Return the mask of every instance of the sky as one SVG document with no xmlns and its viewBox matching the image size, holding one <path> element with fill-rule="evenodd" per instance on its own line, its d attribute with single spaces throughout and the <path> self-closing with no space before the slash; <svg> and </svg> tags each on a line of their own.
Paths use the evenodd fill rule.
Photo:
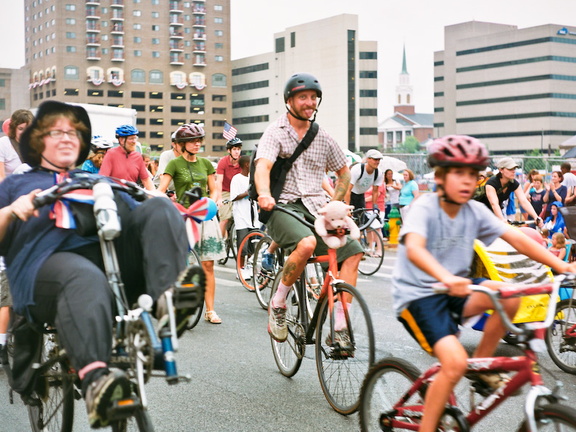
<svg viewBox="0 0 576 432">
<path fill-rule="evenodd" d="M 547 24 L 566 26 L 576 25 L 576 0 L 375 0 L 231 0 L 231 55 L 233 59 L 274 51 L 274 34 L 282 31 L 289 27 L 346 13 L 355 14 L 359 16 L 358 39 L 369 41 L 378 41 L 379 75 L 379 116 L 381 120 L 392 114 L 395 90 L 402 67 L 402 49 L 406 47 L 407 67 L 413 88 L 414 104 L 418 113 L 433 113 L 433 53 L 444 48 L 444 27 L 473 20 L 513 25 L 523 28 Z M 24 65 L 24 55 L 23 0 L 0 0 L 0 67 L 18 68 Z"/>
</svg>

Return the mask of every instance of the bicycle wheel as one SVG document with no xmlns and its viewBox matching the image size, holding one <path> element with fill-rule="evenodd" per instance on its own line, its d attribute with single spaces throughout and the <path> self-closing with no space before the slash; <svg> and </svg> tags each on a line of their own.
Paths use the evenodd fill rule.
<svg viewBox="0 0 576 432">
<path fill-rule="evenodd" d="M 270 299 L 275 277 L 279 273 L 281 262 L 281 255 L 280 251 L 276 251 L 274 269 L 270 271 L 263 269 L 262 266 L 263 255 L 268 249 L 273 240 L 268 236 L 264 236 L 256 246 L 254 253 L 252 266 L 253 270 L 253 278 L 257 299 L 262 308 L 266 310 L 268 309 L 268 303 Z"/>
<path fill-rule="evenodd" d="M 147 409 L 141 408 L 134 413 L 134 416 L 124 420 L 122 420 L 112 423 L 112 432 L 154 432 L 154 428 L 148 413 Z"/>
<path fill-rule="evenodd" d="M 199 322 L 203 312 L 204 304 L 200 305 L 194 313 L 189 317 L 188 322 L 186 329 L 190 330 L 194 328 Z M 193 249 L 190 249 L 188 256 L 188 266 L 196 265 L 201 266 L 200 258 L 197 252 Z"/>
<path fill-rule="evenodd" d="M 311 319 L 317 306 L 323 285 L 324 277 L 324 271 L 320 263 L 310 263 L 306 266 L 304 275 L 306 283 L 307 301 L 308 312 Z"/>
<path fill-rule="evenodd" d="M 58 361 L 46 370 L 42 370 L 37 378 L 34 390 L 27 404 L 28 415 L 32 432 L 71 432 L 73 427 L 74 407 L 74 391 L 73 376 L 69 372 L 69 367 L 65 361 Z M 58 354 L 58 347 L 55 334 L 45 334 L 43 338 L 43 347 L 40 361 L 41 365 Z"/>
<path fill-rule="evenodd" d="M 253 263 L 252 256 L 258 243 L 265 235 L 262 231 L 256 230 L 249 233 L 242 241 L 238 249 L 236 263 L 237 276 L 244 287 L 251 292 L 255 292 L 256 289 L 253 274 Z"/>
<path fill-rule="evenodd" d="M 559 301 L 556 307 L 556 315 L 553 324 L 547 328 L 546 333 L 545 340 L 550 357 L 557 366 L 564 371 L 572 374 L 576 374 L 576 300 L 570 299 Z"/>
<path fill-rule="evenodd" d="M 367 432 L 384 430 L 382 420 L 391 419 L 394 414 L 394 407 L 420 374 L 419 370 L 412 364 L 402 359 L 390 357 L 380 361 L 371 367 L 362 384 L 359 411 L 359 418 L 361 430 Z M 419 391 L 410 397 L 404 404 L 414 406 L 423 405 L 426 387 L 422 387 Z M 412 423 L 418 424 L 420 420 L 416 417 Z M 411 421 L 406 417 L 402 417 L 402 421 Z"/>
<path fill-rule="evenodd" d="M 555 431 L 576 431 L 576 409 L 565 405 L 557 404 L 549 404 L 535 409 L 535 417 L 537 421 L 538 432 Z M 529 430 L 528 426 L 525 421 L 518 430 L 518 432 L 528 432 Z"/>
<path fill-rule="evenodd" d="M 364 250 L 364 255 L 360 261 L 358 271 L 364 275 L 372 275 L 380 269 L 384 258 L 385 249 L 382 237 L 379 231 L 372 228 L 367 228 L 361 232 L 361 236 L 359 240 Z"/>
<path fill-rule="evenodd" d="M 288 336 L 285 342 L 279 342 L 270 337 L 274 357 L 277 365 L 283 376 L 290 377 L 294 376 L 299 370 L 304 355 L 305 347 L 305 334 L 299 318 L 299 314 L 300 302 L 294 285 L 288 295 L 286 301 L 287 306 L 286 315 L 286 323 L 288 330 Z M 276 291 L 281 277 L 277 277 L 274 282 L 271 298 Z"/>
<path fill-rule="evenodd" d="M 322 389 L 326 398 L 335 411 L 345 415 L 351 414 L 358 409 L 361 384 L 365 376 L 374 360 L 374 333 L 370 314 L 365 301 L 354 286 L 344 283 L 337 283 L 335 287 L 335 307 L 330 315 L 329 311 L 328 298 L 324 298 L 318 310 L 318 321 L 316 325 L 316 334 L 315 349 L 317 370 Z M 344 295 L 352 298 L 352 305 L 348 304 L 348 316 L 346 322 L 349 335 L 351 348 L 340 348 L 339 343 L 332 343 L 332 327 L 335 317 L 336 304 L 340 302 Z"/>
</svg>

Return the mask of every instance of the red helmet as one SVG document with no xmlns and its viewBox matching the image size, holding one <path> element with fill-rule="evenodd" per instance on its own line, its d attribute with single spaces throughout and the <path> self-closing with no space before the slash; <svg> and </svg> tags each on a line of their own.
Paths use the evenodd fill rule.
<svg viewBox="0 0 576 432">
<path fill-rule="evenodd" d="M 190 124 L 186 124 L 179 127 L 175 133 L 175 142 L 183 142 L 191 140 L 197 138 L 201 138 L 205 136 L 205 132 L 203 128 L 196 124 L 192 123 Z"/>
<path fill-rule="evenodd" d="M 489 155 L 485 146 L 478 139 L 465 135 L 449 135 L 435 140 L 428 146 L 428 162 L 431 167 L 442 166 L 446 167 L 457 166 L 464 166 L 471 167 L 478 170 L 483 170 L 489 165 Z"/>
</svg>

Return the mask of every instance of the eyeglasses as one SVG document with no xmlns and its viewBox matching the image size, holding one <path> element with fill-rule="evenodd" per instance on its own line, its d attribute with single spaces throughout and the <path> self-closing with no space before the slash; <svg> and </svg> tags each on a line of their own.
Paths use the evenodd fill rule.
<svg viewBox="0 0 576 432">
<path fill-rule="evenodd" d="M 57 140 L 59 140 L 63 139 L 64 135 L 68 136 L 68 138 L 72 140 L 76 140 L 80 138 L 80 133 L 76 130 L 70 130 L 66 131 L 60 130 L 50 130 L 52 131 L 48 131 L 45 135 Z"/>
</svg>

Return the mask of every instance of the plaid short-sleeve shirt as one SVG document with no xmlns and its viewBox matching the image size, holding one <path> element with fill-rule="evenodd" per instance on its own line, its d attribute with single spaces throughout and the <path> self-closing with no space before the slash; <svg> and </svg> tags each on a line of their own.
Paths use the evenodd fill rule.
<svg viewBox="0 0 576 432">
<path fill-rule="evenodd" d="M 310 145 L 295 161 L 291 169 L 287 174 L 286 181 L 278 201 L 282 203 L 290 203 L 301 199 L 306 208 L 317 217 L 319 209 L 325 206 L 326 200 L 322 185 L 322 181 L 327 171 L 337 171 L 346 165 L 346 157 L 343 151 L 336 142 L 321 126 L 316 136 Z M 286 114 L 270 125 L 269 125 L 259 141 L 256 160 L 263 158 L 275 162 L 278 157 L 289 158 L 297 147 L 300 141 L 296 132 L 290 124 Z"/>
</svg>

